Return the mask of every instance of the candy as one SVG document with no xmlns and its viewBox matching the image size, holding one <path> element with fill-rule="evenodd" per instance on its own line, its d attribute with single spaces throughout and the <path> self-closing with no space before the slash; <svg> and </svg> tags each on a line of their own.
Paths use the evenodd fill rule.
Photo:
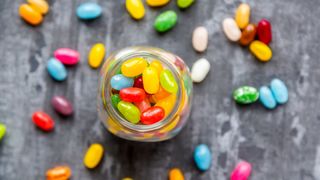
<svg viewBox="0 0 320 180">
<path fill-rule="evenodd" d="M 233 180 L 247 180 L 249 178 L 251 171 L 252 167 L 251 169 L 251 164 L 247 162 L 243 161 L 239 163 L 238 163 L 233 171 L 232 171 L 230 179 Z"/>
<path fill-rule="evenodd" d="M 39 12 L 44 15 L 45 13 L 46 15 L 49 10 L 49 6 L 47 2 L 48 1 L 42 0 L 27 0 L 27 1 L 31 7 Z"/>
<path fill-rule="evenodd" d="M 147 110 L 141 113 L 140 120 L 142 124 L 148 125 L 153 124 L 163 119 L 165 115 L 164 109 L 158 106 L 154 106 L 147 109 Z"/>
<path fill-rule="evenodd" d="M 159 76 L 156 68 L 152 67 L 148 66 L 150 67 L 145 68 L 142 75 L 143 81 L 143 86 L 145 91 L 150 94 L 154 94 L 158 92 L 159 88 Z"/>
<path fill-rule="evenodd" d="M 137 20 L 142 19 L 144 17 L 145 13 L 145 9 L 143 4 L 141 0 L 126 0 L 126 8 L 128 12 L 131 16 L 133 18 Z"/>
<path fill-rule="evenodd" d="M 169 10 L 167 11 L 166 11 L 157 16 L 155 21 L 154 24 L 154 28 L 159 32 L 165 32 L 171 29 L 176 25 L 177 21 L 178 18 L 176 13 L 174 11 L 170 10 Z"/>
<path fill-rule="evenodd" d="M 126 177 L 121 180 L 134 180 L 132 178 Z"/>
<path fill-rule="evenodd" d="M 259 93 L 256 88 L 248 86 L 243 86 L 237 89 L 233 92 L 233 97 L 236 102 L 242 104 L 249 104 L 257 101 L 259 97 Z"/>
<path fill-rule="evenodd" d="M 160 76 L 161 71 L 162 73 L 163 68 L 162 63 L 158 60 L 153 60 L 150 64 L 150 66 L 155 68 L 155 70 L 156 68 L 159 75 Z"/>
<path fill-rule="evenodd" d="M 152 7 L 157 7 L 166 5 L 170 0 L 146 0 L 147 4 Z"/>
<path fill-rule="evenodd" d="M 193 4 L 194 0 L 177 0 L 177 4 L 179 8 L 187 8 L 192 5 L 192 2 Z"/>
<path fill-rule="evenodd" d="M 248 24 L 250 19 L 250 6 L 248 4 L 244 3 L 243 3 L 239 5 L 236 11 L 235 16 L 235 20 L 239 28 L 241 29 L 245 28 Z"/>
<path fill-rule="evenodd" d="M 271 42 L 272 38 L 272 34 L 271 25 L 269 21 L 265 19 L 262 19 L 258 24 L 257 31 L 257 35 L 259 40 L 264 43 L 268 45 Z"/>
<path fill-rule="evenodd" d="M 53 130 L 54 126 L 54 122 L 51 117 L 47 114 L 43 112 L 37 111 L 39 112 L 34 112 L 32 116 L 32 120 L 33 122 L 36 126 L 44 131 L 49 131 Z"/>
<path fill-rule="evenodd" d="M 6 128 L 5 124 L 1 123 L 0 124 L 0 142 L 2 140 L 6 133 Z"/>
<path fill-rule="evenodd" d="M 77 11 L 76 9 L 76 13 L 78 17 L 79 18 L 85 20 L 89 20 L 94 19 L 98 17 L 102 14 L 102 11 L 101 6 L 96 3 L 90 2 L 85 2 L 78 6 Z"/>
<path fill-rule="evenodd" d="M 111 96 L 111 101 L 114 108 L 117 108 L 118 103 L 121 101 L 119 94 L 115 94 Z"/>
<path fill-rule="evenodd" d="M 21 4 L 19 8 L 19 14 L 23 20 L 24 20 L 30 24 L 33 25 L 38 25 L 42 22 L 43 18 L 40 12 L 39 12 L 30 5 L 26 4 Z"/>
<path fill-rule="evenodd" d="M 211 164 L 211 153 L 207 145 L 203 144 L 199 144 L 195 149 L 194 154 L 194 159 L 195 163 L 199 170 L 200 170 L 204 171 L 209 169 Z"/>
<path fill-rule="evenodd" d="M 260 41 L 256 40 L 254 41 L 250 44 L 249 48 L 252 53 L 253 54 L 257 57 L 256 58 L 263 62 L 265 62 L 269 61 L 272 57 L 272 51 L 267 45 Z"/>
<path fill-rule="evenodd" d="M 223 20 L 223 30 L 225 34 L 230 41 L 234 41 L 234 42 L 239 40 L 241 37 L 241 32 L 239 28 L 234 19 L 230 18 L 227 18 Z"/>
<path fill-rule="evenodd" d="M 125 61 L 121 66 L 121 71 L 124 76 L 129 77 L 134 77 L 140 75 L 148 65 L 147 61 L 144 58 L 140 57 L 136 57 Z"/>
<path fill-rule="evenodd" d="M 167 92 L 172 93 L 176 93 L 178 90 L 178 85 L 175 79 L 175 78 L 170 70 L 166 69 L 168 70 L 163 70 L 160 75 L 160 83 L 163 89 L 165 89 Z"/>
<path fill-rule="evenodd" d="M 191 77 L 193 81 L 198 83 L 204 80 L 208 73 L 210 69 L 210 65 L 209 61 L 203 58 L 202 58 L 198 60 L 193 64 L 191 71 Z"/>
<path fill-rule="evenodd" d="M 142 88 L 143 90 L 143 81 L 142 76 L 140 76 L 134 80 L 134 82 L 133 87 Z"/>
<path fill-rule="evenodd" d="M 98 68 L 101 64 L 105 55 L 105 48 L 104 44 L 100 43 L 98 43 L 94 45 L 91 49 L 89 53 L 88 60 L 89 65 L 93 68 Z"/>
<path fill-rule="evenodd" d="M 160 86 L 159 91 L 155 94 L 151 96 L 154 102 L 156 102 L 160 100 L 169 96 L 171 94 L 169 93 Z"/>
<path fill-rule="evenodd" d="M 268 87 L 264 86 L 260 88 L 259 93 L 260 94 L 259 99 L 260 101 L 264 106 L 265 107 L 269 109 L 274 109 L 276 106 L 276 101 L 271 91 Z"/>
<path fill-rule="evenodd" d="M 51 169 L 47 170 L 46 174 L 47 180 L 68 180 L 71 176 L 72 173 L 70 168 L 67 166 L 57 166 Z"/>
<path fill-rule="evenodd" d="M 193 48 L 198 52 L 203 52 L 207 49 L 208 43 L 208 32 L 206 28 L 202 26 L 199 27 L 198 27 L 193 31 L 192 42 Z"/>
<path fill-rule="evenodd" d="M 67 71 L 64 65 L 59 61 L 54 58 L 52 58 L 48 61 L 47 66 L 47 68 L 48 72 L 52 78 L 58 81 L 64 81 L 67 77 Z"/>
<path fill-rule="evenodd" d="M 256 33 L 256 26 L 253 24 L 249 24 L 243 29 L 240 40 L 239 41 L 240 44 L 245 46 L 249 44 L 254 40 Z"/>
<path fill-rule="evenodd" d="M 118 75 L 114 75 L 111 79 L 110 83 L 112 88 L 117 89 L 115 90 L 120 90 L 124 88 L 131 87 L 133 86 L 134 80 L 131 78 L 126 77 L 121 74 L 116 74 Z"/>
<path fill-rule="evenodd" d="M 169 180 L 184 180 L 184 177 L 182 171 L 178 168 L 174 168 L 170 170 L 169 173 Z"/>
<path fill-rule="evenodd" d="M 146 94 L 144 90 L 140 88 L 131 87 L 129 88 L 125 88 L 121 89 L 119 94 L 121 99 L 122 100 L 128 102 L 139 102 L 143 101 L 146 97 Z"/>
<path fill-rule="evenodd" d="M 92 144 L 88 149 L 84 157 L 83 163 L 87 168 L 92 169 L 96 167 L 100 162 L 101 161 L 103 156 L 104 150 L 103 146 L 99 144 Z"/>
<path fill-rule="evenodd" d="M 284 82 L 279 79 L 274 79 L 271 81 L 270 88 L 272 92 L 273 96 L 275 99 L 277 103 L 282 104 L 286 103 L 288 100 L 288 90 Z"/>
<path fill-rule="evenodd" d="M 163 108 L 165 112 L 165 116 L 168 116 L 171 112 L 176 102 L 176 96 L 175 94 L 171 94 L 171 95 L 167 97 L 162 99 L 155 104 L 154 106 L 158 106 Z"/>
<path fill-rule="evenodd" d="M 140 112 L 138 108 L 134 105 L 128 102 L 122 101 L 120 101 L 117 106 L 119 111 L 123 115 L 125 119 L 134 124 L 138 123 L 140 120 Z"/>
<path fill-rule="evenodd" d="M 61 96 L 55 96 L 51 99 L 51 103 L 53 107 L 58 113 L 62 115 L 67 116 L 71 115 L 73 112 L 73 107 L 72 105 L 65 97 Z"/>
<path fill-rule="evenodd" d="M 54 54 L 55 58 L 62 62 L 63 64 L 68 65 L 73 65 L 77 64 L 79 60 L 79 56 L 80 56 L 78 52 L 75 50 L 67 48 L 60 48 L 56 50 L 55 49 Z"/>
<path fill-rule="evenodd" d="M 140 102 L 136 102 L 134 103 L 138 108 L 140 111 L 141 112 L 145 111 L 146 110 L 151 107 L 150 103 L 148 99 L 149 98 L 145 98 L 144 100 Z"/>
</svg>

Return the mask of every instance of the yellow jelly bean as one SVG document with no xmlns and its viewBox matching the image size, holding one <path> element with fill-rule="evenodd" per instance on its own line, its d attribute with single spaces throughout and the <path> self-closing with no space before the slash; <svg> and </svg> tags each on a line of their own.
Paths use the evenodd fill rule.
<svg viewBox="0 0 320 180">
<path fill-rule="evenodd" d="M 98 68 L 101 64 L 105 55 L 105 48 L 104 44 L 100 43 L 98 43 L 94 45 L 91 49 L 89 54 L 88 61 L 89 65 L 93 68 Z"/>
<path fill-rule="evenodd" d="M 101 160 L 103 156 L 104 150 L 102 145 L 98 144 L 92 144 L 88 149 L 84 157 L 84 164 L 87 168 L 91 169 L 96 167 L 99 163 Z"/>
<path fill-rule="evenodd" d="M 184 180 L 184 178 L 183 174 L 181 170 L 177 168 L 174 168 L 170 170 L 169 173 L 169 180 Z"/>
<path fill-rule="evenodd" d="M 121 71 L 124 76 L 129 77 L 134 77 L 139 75 L 142 74 L 142 73 L 148 65 L 148 63 L 144 58 L 140 57 L 134 57 L 124 62 L 121 66 Z"/>
<path fill-rule="evenodd" d="M 163 108 L 165 111 L 165 116 L 169 115 L 171 112 L 176 102 L 176 94 L 171 94 L 171 95 L 159 101 L 155 104 L 155 106 L 159 106 Z"/>
<path fill-rule="evenodd" d="M 22 4 L 21 6 L 20 4 L 19 10 L 19 14 L 23 20 L 24 19 L 27 22 L 31 24 L 32 25 L 37 25 L 41 23 L 43 19 L 42 15 L 36 10 L 31 6 L 27 4 Z"/>
<path fill-rule="evenodd" d="M 152 7 L 157 7 L 162 6 L 167 4 L 170 0 L 146 0 L 147 4 Z"/>
<path fill-rule="evenodd" d="M 154 94 L 158 92 L 160 86 L 159 83 L 159 76 L 156 68 L 150 66 L 144 69 L 142 76 L 143 80 L 143 86 L 146 92 L 150 94 Z"/>
<path fill-rule="evenodd" d="M 128 12 L 131 16 L 133 18 L 137 20 L 142 19 L 144 17 L 145 13 L 145 9 L 143 4 L 141 0 L 126 0 L 126 8 Z"/>
<path fill-rule="evenodd" d="M 239 5 L 236 11 L 235 18 L 235 20 L 240 29 L 242 29 L 246 27 L 249 23 L 250 17 L 250 6 L 248 4 L 244 3 L 243 3 Z"/>
<path fill-rule="evenodd" d="M 252 42 L 249 47 L 250 51 L 261 61 L 265 62 L 269 61 L 272 57 L 272 52 L 271 47 L 270 49 L 267 45 L 260 41 L 256 40 Z"/>
<path fill-rule="evenodd" d="M 160 76 L 161 71 L 162 73 L 163 68 L 162 63 L 158 60 L 154 60 L 150 63 L 150 67 L 151 66 L 157 69 L 159 76 Z"/>
<path fill-rule="evenodd" d="M 123 180 L 134 180 L 132 178 L 126 177 L 126 178 L 121 179 Z"/>
<path fill-rule="evenodd" d="M 31 7 L 38 11 L 39 12 L 44 15 L 45 14 L 49 11 L 49 7 L 48 3 L 44 0 L 27 0 L 27 1 Z"/>
</svg>

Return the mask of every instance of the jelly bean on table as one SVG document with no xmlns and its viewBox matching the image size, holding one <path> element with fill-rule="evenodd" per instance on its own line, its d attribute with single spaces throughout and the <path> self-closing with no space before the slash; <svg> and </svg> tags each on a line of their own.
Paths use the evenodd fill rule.
<svg viewBox="0 0 320 180">
<path fill-rule="evenodd" d="M 158 92 L 159 88 L 159 76 L 156 68 L 150 66 L 146 68 L 145 68 L 142 75 L 143 81 L 144 90 L 148 93 L 150 94 L 154 94 Z"/>
<path fill-rule="evenodd" d="M 165 32 L 171 29 L 176 25 L 178 18 L 177 14 L 173 11 L 172 10 L 168 10 L 162 13 L 157 16 L 155 21 L 154 24 L 154 28 L 159 32 Z"/>
<path fill-rule="evenodd" d="M 230 18 L 225 18 L 227 19 L 224 19 L 222 24 L 223 26 L 223 30 L 225 34 L 230 41 L 234 41 L 234 42 L 238 41 L 241 37 L 241 32 L 239 28 L 234 19 Z"/>
<path fill-rule="evenodd" d="M 69 100 L 68 101 L 65 97 L 61 96 L 53 96 L 52 100 L 51 98 L 51 103 L 54 109 L 60 114 L 65 116 L 69 116 L 69 115 L 73 114 L 73 107 Z"/>
<path fill-rule="evenodd" d="M 199 170 L 204 171 L 208 170 L 210 168 L 211 164 L 211 153 L 208 146 L 204 144 L 197 145 L 194 151 L 194 160 L 196 165 Z"/>
<path fill-rule="evenodd" d="M 262 104 L 268 109 L 273 109 L 275 108 L 277 104 L 275 99 L 273 95 L 271 90 L 268 87 L 264 86 L 260 88 L 259 93 L 260 94 L 259 99 Z"/>
<path fill-rule="evenodd" d="M 122 100 L 128 102 L 139 102 L 143 101 L 146 97 L 146 94 L 144 90 L 140 88 L 131 87 L 127 88 L 121 89 L 119 94 L 121 99 Z"/>
<path fill-rule="evenodd" d="M 177 0 L 177 3 L 178 7 L 183 9 L 187 8 L 192 5 L 192 3 L 196 0 Z"/>
<path fill-rule="evenodd" d="M 251 171 L 252 168 L 250 163 L 246 162 L 247 161 L 243 161 L 239 163 L 238 163 L 233 171 L 232 171 L 230 179 L 233 180 L 247 180 L 249 178 Z"/>
<path fill-rule="evenodd" d="M 163 70 L 160 75 L 160 83 L 163 89 L 165 89 L 167 92 L 172 93 L 176 93 L 178 90 L 178 85 L 176 81 L 174 76 L 170 70 L 166 69 L 167 70 Z"/>
<path fill-rule="evenodd" d="M 104 149 L 102 145 L 98 144 L 92 144 L 88 149 L 84 157 L 84 161 L 83 159 L 84 164 L 87 168 L 92 169 L 96 167 L 99 164 L 103 157 Z"/>
<path fill-rule="evenodd" d="M 98 43 L 94 45 L 91 49 L 89 53 L 88 60 L 88 64 L 93 68 L 98 68 L 101 64 L 103 61 L 103 59 L 105 55 L 105 48 L 104 44 L 100 43 Z"/>
<path fill-rule="evenodd" d="M 269 61 L 272 57 L 272 51 L 267 45 L 260 41 L 256 40 L 254 41 L 250 44 L 249 48 L 253 55 L 255 55 L 255 57 L 259 60 L 263 62 L 265 62 Z"/>
<path fill-rule="evenodd" d="M 148 125 L 153 124 L 163 119 L 165 115 L 164 109 L 158 106 L 154 106 L 149 108 L 148 109 L 141 113 L 140 120 L 142 124 Z"/>
<path fill-rule="evenodd" d="M 170 170 L 169 173 L 169 180 L 184 180 L 184 177 L 182 171 L 178 168 L 174 168 Z"/>
<path fill-rule="evenodd" d="M 279 79 L 276 78 L 271 81 L 270 88 L 275 99 L 277 103 L 282 104 L 286 103 L 288 100 L 288 90 L 284 82 Z"/>
<path fill-rule="evenodd" d="M 193 81 L 194 82 L 198 83 L 204 80 L 208 73 L 210 69 L 210 65 L 209 61 L 203 58 L 197 60 L 193 65 L 191 69 L 191 77 Z"/>
<path fill-rule="evenodd" d="M 123 115 L 125 119 L 134 124 L 137 124 L 140 120 L 140 112 L 138 108 L 130 102 L 120 101 L 117 106 L 119 111 Z"/>
<path fill-rule="evenodd" d="M 126 0 L 126 8 L 128 12 L 131 16 L 133 18 L 137 20 L 139 20 L 143 18 L 145 14 L 145 9 L 143 4 L 141 0 Z"/>
<path fill-rule="evenodd" d="M 80 57 L 79 53 L 75 50 L 68 48 L 60 48 L 56 50 L 55 49 L 54 54 L 55 58 L 63 63 L 63 64 L 68 65 L 74 65 L 78 63 L 79 61 L 79 57 Z"/>
<path fill-rule="evenodd" d="M 42 21 L 43 19 L 42 14 L 33 7 L 28 4 L 21 4 L 19 8 L 19 14 L 23 20 L 24 20 L 28 23 L 32 25 L 39 25 Z"/>
<path fill-rule="evenodd" d="M 48 13 L 49 9 L 49 6 L 46 0 L 27 0 L 27 1 L 31 7 L 39 12 L 44 15 Z"/>
<path fill-rule="evenodd" d="M 67 77 L 67 71 L 64 65 L 59 61 L 54 58 L 52 58 L 48 61 L 47 66 L 47 68 L 48 72 L 53 79 L 59 81 L 64 81 Z"/>
<path fill-rule="evenodd" d="M 243 86 L 237 89 L 233 92 L 233 97 L 236 102 L 242 104 L 248 104 L 253 103 L 257 101 L 259 97 L 259 93 L 257 89 L 253 87 L 247 86 Z"/>
<path fill-rule="evenodd" d="M 32 116 L 32 120 L 33 122 L 36 126 L 44 131 L 49 131 L 53 130 L 55 122 L 54 124 L 54 122 L 52 118 L 47 114 L 43 112 L 39 111 L 38 112 L 34 112 Z"/>
<path fill-rule="evenodd" d="M 249 4 L 243 3 L 239 5 L 236 11 L 235 16 L 235 20 L 239 28 L 242 29 L 246 27 L 249 23 L 250 19 L 250 6 L 248 5 Z"/>
<path fill-rule="evenodd" d="M 269 21 L 265 19 L 261 19 L 263 20 L 259 21 L 257 29 L 257 35 L 259 40 L 267 45 L 271 42 L 272 38 L 272 34 L 271 25 Z"/>
<path fill-rule="evenodd" d="M 170 0 L 146 0 L 146 2 L 149 6 L 153 7 L 157 7 L 166 5 Z"/>
<path fill-rule="evenodd" d="M 0 142 L 2 140 L 6 133 L 6 128 L 5 124 L 1 123 L 0 124 Z"/>
<path fill-rule="evenodd" d="M 203 52 L 207 49 L 208 43 L 208 32 L 206 28 L 202 26 L 198 26 L 193 32 L 192 41 L 193 48 L 198 52 Z"/>
<path fill-rule="evenodd" d="M 72 175 L 72 171 L 71 171 L 70 167 L 63 165 L 65 166 L 57 166 L 51 169 L 47 170 L 46 174 L 47 180 L 68 180 L 71 176 Z"/>
<path fill-rule="evenodd" d="M 125 61 L 121 66 L 121 71 L 124 76 L 129 77 L 134 77 L 140 75 L 148 65 L 148 63 L 144 58 L 140 57 L 136 57 Z"/>
<path fill-rule="evenodd" d="M 240 40 L 239 41 L 240 44 L 245 46 L 250 44 L 254 39 L 256 34 L 256 26 L 253 24 L 249 24 L 243 29 Z"/>
<path fill-rule="evenodd" d="M 77 16 L 81 19 L 86 20 L 91 20 L 96 18 L 102 15 L 102 10 L 101 6 L 96 3 L 92 2 L 86 2 L 79 5 L 76 11 Z"/>
<path fill-rule="evenodd" d="M 125 76 L 121 74 L 116 74 L 118 75 L 114 75 L 111 79 L 110 83 L 112 88 L 117 89 L 115 90 L 120 90 L 124 88 L 132 87 L 134 82 L 135 81 L 131 78 L 125 77 Z"/>
</svg>

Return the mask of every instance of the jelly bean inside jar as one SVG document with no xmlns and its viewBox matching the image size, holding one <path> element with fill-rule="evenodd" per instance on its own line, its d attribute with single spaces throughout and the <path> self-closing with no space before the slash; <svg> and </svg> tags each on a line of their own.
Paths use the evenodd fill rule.
<svg viewBox="0 0 320 180">
<path fill-rule="evenodd" d="M 189 71 L 182 59 L 180 64 L 183 68 L 178 67 L 175 62 L 179 57 L 164 50 L 150 47 L 130 47 L 114 53 L 106 60 L 101 70 L 101 74 L 98 98 L 98 107 L 100 119 L 109 131 L 117 136 L 130 140 L 143 141 L 162 141 L 174 137 L 184 126 L 187 121 L 190 111 L 192 100 L 192 83 Z M 167 127 L 174 123 L 174 126 L 168 131 L 162 131 Z M 184 77 L 188 77 L 189 81 L 185 81 Z M 117 128 L 117 132 L 112 130 Z M 178 121 L 173 120 L 178 119 Z"/>
</svg>

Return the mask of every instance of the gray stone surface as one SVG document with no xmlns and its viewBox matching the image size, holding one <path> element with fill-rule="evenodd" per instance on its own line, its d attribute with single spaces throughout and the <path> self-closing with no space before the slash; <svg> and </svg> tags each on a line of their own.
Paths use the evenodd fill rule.
<svg viewBox="0 0 320 180">
<path fill-rule="evenodd" d="M 320 0 L 254 0 L 248 1 L 252 7 L 252 22 L 257 22 L 262 18 L 268 18 L 273 24 L 273 40 L 271 44 L 274 55 L 271 62 L 264 64 L 255 60 L 248 50 L 236 44 L 228 42 L 221 29 L 222 19 L 233 15 L 240 0 L 199 0 L 189 9 L 182 11 L 176 7 L 174 0 L 167 6 L 157 9 L 147 8 L 146 16 L 142 21 L 136 22 L 129 17 L 124 8 L 124 0 L 100 0 L 103 10 L 103 16 L 91 22 L 84 22 L 77 19 L 75 12 L 76 6 L 86 0 L 50 0 L 51 10 L 40 27 L 30 27 L 19 18 L 17 10 L 23 0 L 1 0 L 0 7 L 0 120 L 8 126 L 8 133 L 0 144 L 0 180 L 34 180 L 45 179 L 45 170 L 60 164 L 67 164 L 73 169 L 73 180 L 119 180 L 125 176 L 130 176 L 137 180 L 160 180 L 167 179 L 168 168 L 179 167 L 184 171 L 187 180 L 226 180 L 238 160 L 247 160 L 253 164 L 252 180 L 320 180 L 320 141 L 319 137 L 320 119 L 319 107 L 320 73 L 319 56 Z M 115 50 L 132 45 L 147 45 L 156 46 L 173 52 L 181 56 L 190 67 L 197 58 L 206 57 L 211 63 L 213 68 L 204 82 L 194 86 L 194 107 L 189 122 L 183 131 L 174 139 L 159 143 L 141 143 L 125 141 L 115 137 L 108 133 L 97 119 L 96 102 L 98 71 L 88 67 L 86 58 L 91 45 L 97 42 L 102 42 L 106 44 L 108 54 Z M 286 82 L 290 91 L 290 99 L 288 103 L 272 111 L 266 110 L 258 103 L 244 107 L 236 105 L 230 97 L 233 89 L 246 84 L 256 86 L 267 85 L 273 77 L 278 77 Z M 82 61 L 75 67 L 68 68 L 69 76 L 67 81 L 61 83 L 53 82 L 44 67 L 56 48 L 69 47 L 79 50 Z M 178 25 L 171 31 L 163 35 L 157 34 L 152 27 L 155 16 L 165 9 L 175 9 L 179 16 Z M 192 161 L 192 153 L 195 146 L 203 142 L 209 145 L 213 153 L 213 164 L 209 171 L 203 173 L 198 171 Z M 90 143 L 101 142 L 106 150 L 104 160 L 97 169 L 89 171 L 82 164 L 83 155 Z M 60 118 L 53 110 L 49 103 L 52 95 L 63 95 L 71 99 L 75 107 L 75 115 L 69 118 Z M 47 111 L 56 121 L 56 130 L 52 133 L 44 133 L 35 128 L 31 121 L 31 113 L 40 109 Z M 199 25 L 208 27 L 210 39 L 208 50 L 202 54 L 195 53 L 191 46 L 191 35 L 194 28 Z"/>
</svg>

